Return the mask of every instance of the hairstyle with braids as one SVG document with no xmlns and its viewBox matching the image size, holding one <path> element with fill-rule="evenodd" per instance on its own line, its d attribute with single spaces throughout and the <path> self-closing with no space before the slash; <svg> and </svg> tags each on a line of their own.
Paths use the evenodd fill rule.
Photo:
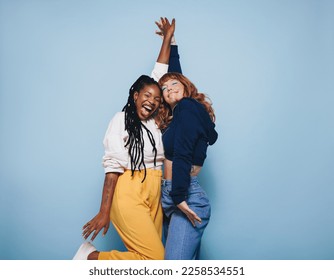
<svg viewBox="0 0 334 280">
<path fill-rule="evenodd" d="M 177 80 L 183 84 L 184 88 L 184 97 L 189 97 L 194 99 L 201 103 L 209 114 L 210 117 L 213 122 L 215 121 L 215 116 L 211 101 L 204 93 L 199 93 L 197 89 L 193 83 L 189 79 L 183 75 L 179 73 L 174 72 L 170 72 L 165 74 L 161 77 L 159 81 L 159 85 L 161 86 L 167 81 L 171 79 Z M 160 107 L 158 115 L 159 123 L 159 128 L 163 130 L 168 126 L 172 119 L 172 111 L 169 105 L 164 101 Z"/>
<path fill-rule="evenodd" d="M 133 176 L 136 169 L 140 170 L 140 166 L 144 168 L 144 177 L 142 183 L 146 177 L 146 168 L 144 160 L 144 149 L 143 128 L 144 128 L 153 147 L 154 157 L 154 165 L 156 165 L 156 159 L 157 151 L 154 138 L 152 134 L 148 128 L 142 123 L 138 115 L 134 99 L 134 93 L 137 92 L 139 93 L 145 86 L 150 85 L 156 85 L 159 89 L 161 96 L 162 92 L 158 83 L 152 78 L 146 75 L 142 75 L 137 79 L 131 87 L 129 93 L 127 104 L 122 108 L 125 113 L 125 129 L 128 133 L 129 137 L 125 145 L 127 147 L 131 162 L 131 166 L 132 176 Z"/>
</svg>

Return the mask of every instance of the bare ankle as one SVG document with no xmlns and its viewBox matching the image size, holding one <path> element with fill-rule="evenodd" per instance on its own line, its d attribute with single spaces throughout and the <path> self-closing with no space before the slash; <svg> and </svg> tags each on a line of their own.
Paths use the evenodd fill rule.
<svg viewBox="0 0 334 280">
<path fill-rule="evenodd" d="M 98 253 L 98 251 L 94 251 L 92 252 L 88 255 L 87 260 L 98 260 L 99 251 Z"/>
</svg>

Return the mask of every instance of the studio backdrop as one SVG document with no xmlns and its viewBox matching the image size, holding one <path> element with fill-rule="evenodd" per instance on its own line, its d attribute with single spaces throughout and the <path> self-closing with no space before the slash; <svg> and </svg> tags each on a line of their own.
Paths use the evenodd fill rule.
<svg viewBox="0 0 334 280">
<path fill-rule="evenodd" d="M 82 242 L 81 227 L 99 211 L 104 175 L 102 164 L 103 148 L 102 141 L 110 119 L 125 106 L 130 85 L 142 74 L 150 74 L 160 48 L 161 38 L 155 34 L 156 27 L 154 22 L 162 16 L 176 19 L 176 41 L 179 47 L 183 72 L 197 87 L 199 91 L 207 94 L 213 102 L 219 139 L 208 151 L 208 156 L 199 179 L 209 196 L 212 206 L 212 217 L 202 239 L 201 259 L 256 259 L 334 259 L 334 109 L 334 32 L 334 2 L 329 0 L 292 0 L 220 1 L 172 0 L 168 1 L 64 0 L 0 0 L 0 247 L 0 259 L 71 259 Z M 99 235 L 93 243 L 101 250 L 125 249 L 114 228 L 110 228 L 105 238 Z"/>
</svg>

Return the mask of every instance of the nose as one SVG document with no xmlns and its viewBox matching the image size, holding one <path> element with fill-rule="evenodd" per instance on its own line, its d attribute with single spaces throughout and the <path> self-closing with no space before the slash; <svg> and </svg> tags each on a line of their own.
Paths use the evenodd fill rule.
<svg viewBox="0 0 334 280">
<path fill-rule="evenodd" d="M 153 96 L 150 96 L 148 100 L 148 101 L 150 104 L 154 104 L 155 102 L 155 100 Z"/>
</svg>

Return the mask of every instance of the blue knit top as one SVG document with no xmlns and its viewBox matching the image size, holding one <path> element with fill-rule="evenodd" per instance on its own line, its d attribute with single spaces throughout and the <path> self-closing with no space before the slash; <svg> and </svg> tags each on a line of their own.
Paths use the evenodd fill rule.
<svg viewBox="0 0 334 280">
<path fill-rule="evenodd" d="M 172 190 L 170 194 L 174 203 L 176 205 L 186 200 L 190 183 L 190 176 L 192 164 L 193 165 L 203 166 L 206 155 L 208 145 L 212 145 L 216 142 L 218 135 L 215 129 L 215 125 L 203 105 L 192 98 L 183 98 L 176 106 L 173 111 L 173 118 L 170 124 L 163 134 L 163 141 L 166 159 L 173 161 L 172 170 Z"/>
</svg>

